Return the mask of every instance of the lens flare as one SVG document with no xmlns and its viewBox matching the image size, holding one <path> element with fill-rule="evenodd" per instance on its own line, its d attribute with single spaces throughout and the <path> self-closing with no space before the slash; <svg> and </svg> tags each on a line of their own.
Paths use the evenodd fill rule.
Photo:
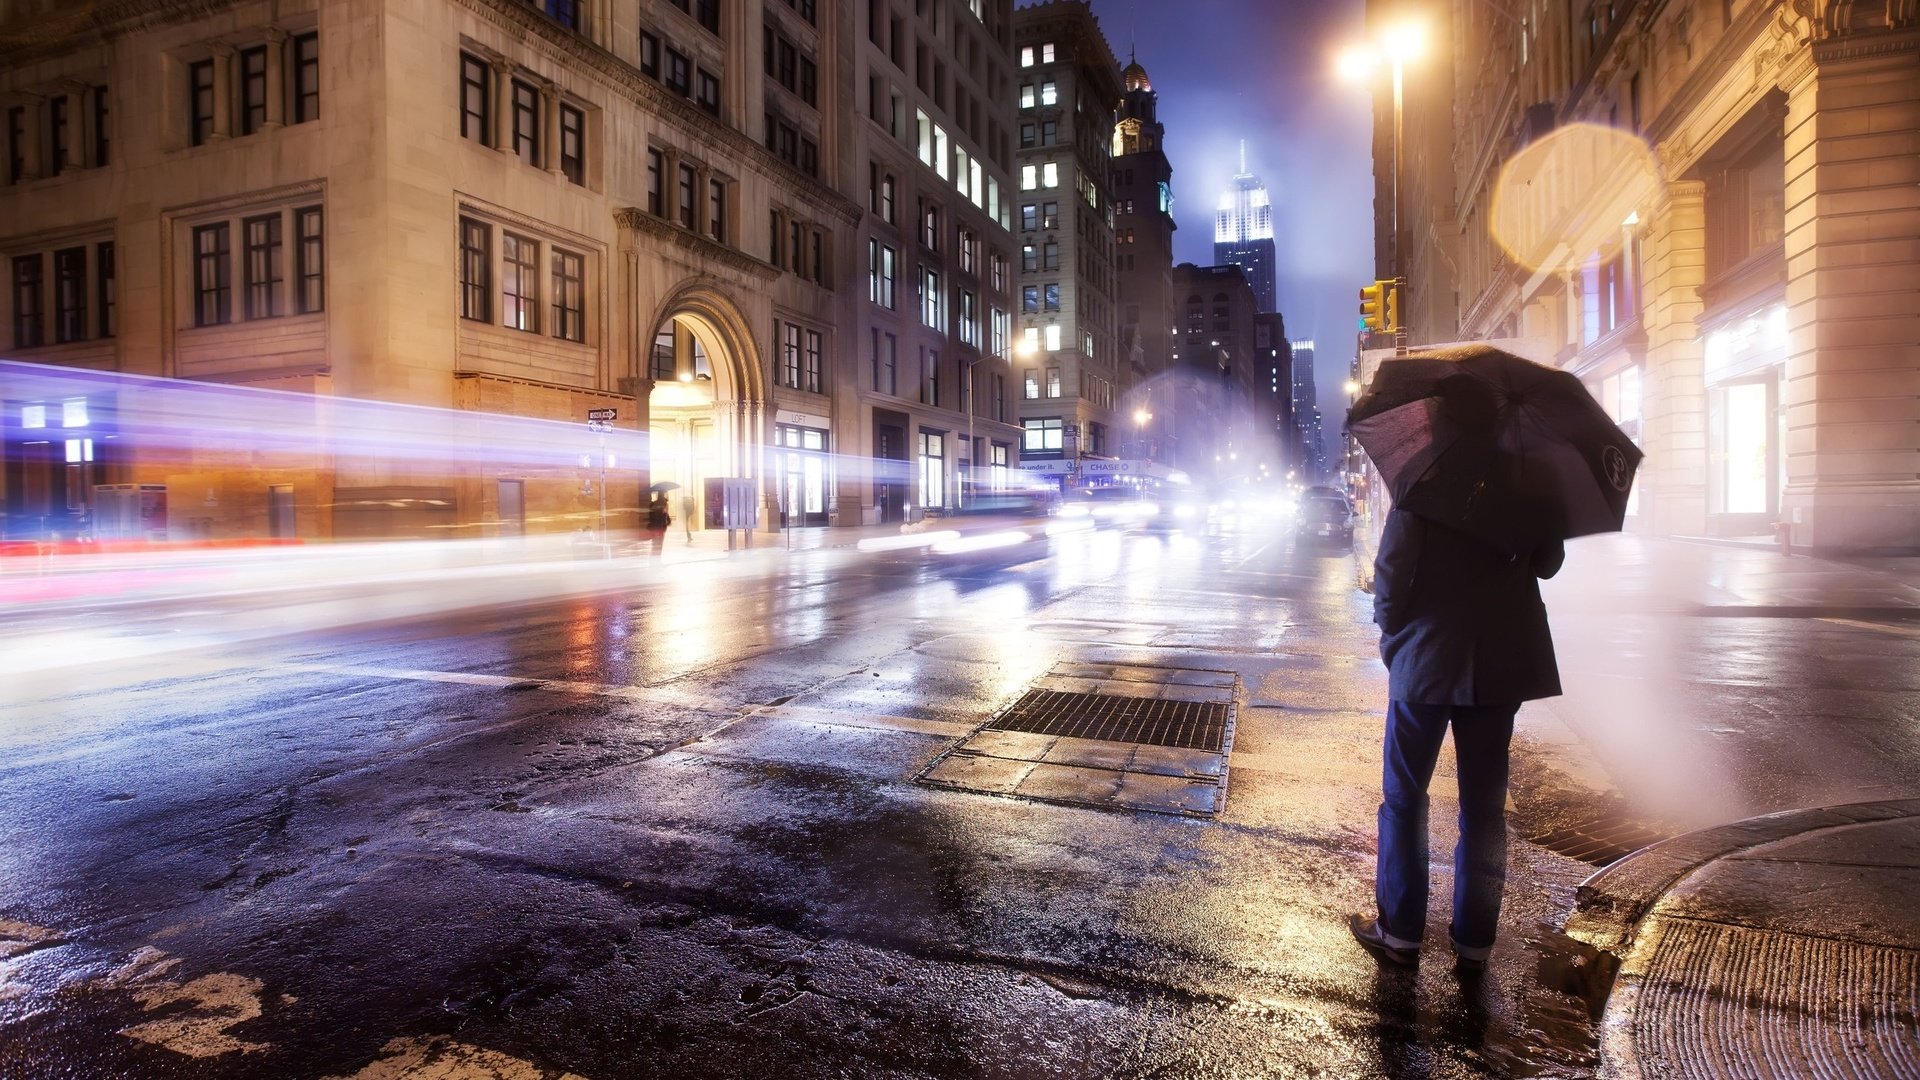
<svg viewBox="0 0 1920 1080">
<path fill-rule="evenodd" d="M 1638 210 L 1653 200 L 1662 186 L 1658 166 L 1648 145 L 1631 134 L 1594 124 L 1575 124 L 1559 129 L 1532 143 L 1505 163 L 1493 194 L 1490 225 L 1493 238 L 1518 263 L 1534 271 L 1612 258 L 1624 243 L 1629 217 L 1637 222 Z"/>
</svg>

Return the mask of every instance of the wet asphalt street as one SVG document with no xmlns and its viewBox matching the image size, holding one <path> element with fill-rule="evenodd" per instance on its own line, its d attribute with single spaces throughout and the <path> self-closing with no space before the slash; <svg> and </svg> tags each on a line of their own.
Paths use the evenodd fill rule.
<svg viewBox="0 0 1920 1080">
<path fill-rule="evenodd" d="M 9 697 L 0 731 L 0 1077 L 50 1077 L 1194 1077 L 1590 1075 L 1597 1061 L 1580 1002 L 1559 992 L 1557 927 L 1590 866 L 1515 838 L 1502 946 L 1484 983 L 1462 985 L 1433 957 L 1416 977 L 1381 972 L 1347 940 L 1344 914 L 1370 907 L 1382 672 L 1353 556 L 1251 528 L 1166 537 L 1106 531 L 955 561 L 833 550 L 644 569 L 606 591 L 84 667 Z M 1699 618 L 1609 609 L 1606 587 L 1567 596 L 1566 635 L 1595 655 L 1569 663 L 1569 683 L 1619 702 L 1633 671 L 1657 667 L 1672 681 L 1630 729 L 1676 747 L 1656 788 L 1590 702 L 1523 713 L 1515 820 L 1523 829 L 1625 792 L 1669 828 L 1876 789 L 1914 789 L 1912 638 L 1896 626 Z M 1237 671 L 1242 685 L 1225 812 L 1213 819 L 1092 809 L 930 788 L 912 779 L 936 756 L 1060 661 L 1133 663 Z M 1798 685 L 1811 672 L 1861 698 L 1826 696 L 1822 755 L 1806 755 Z M 1450 851 L 1449 763 L 1435 797 L 1436 853 Z M 1432 940 L 1444 940 L 1445 869 L 1438 867 Z M 1648 648 L 1646 618 L 1685 626 Z"/>
</svg>

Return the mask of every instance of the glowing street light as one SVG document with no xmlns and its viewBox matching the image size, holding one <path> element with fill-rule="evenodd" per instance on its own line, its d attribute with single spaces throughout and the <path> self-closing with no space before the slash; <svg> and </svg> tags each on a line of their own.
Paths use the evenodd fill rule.
<svg viewBox="0 0 1920 1080">
<path fill-rule="evenodd" d="M 1425 49 L 1425 28 L 1417 22 L 1401 21 L 1383 28 L 1374 41 L 1343 50 L 1335 65 L 1343 80 L 1356 83 L 1371 81 L 1382 64 L 1390 65 L 1393 108 L 1391 254 L 1392 276 L 1397 280 L 1402 277 L 1401 199 L 1400 195 L 1404 107 L 1403 70 L 1405 65 L 1418 59 Z M 1395 325 L 1394 330 L 1396 349 L 1403 349 L 1406 338 L 1404 326 Z"/>
</svg>

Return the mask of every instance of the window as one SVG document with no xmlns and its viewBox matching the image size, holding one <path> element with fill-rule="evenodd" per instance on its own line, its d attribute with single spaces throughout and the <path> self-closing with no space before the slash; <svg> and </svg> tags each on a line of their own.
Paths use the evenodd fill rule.
<svg viewBox="0 0 1920 1080">
<path fill-rule="evenodd" d="M 14 106 L 7 111 L 8 135 L 8 183 L 18 185 L 25 177 L 25 151 L 26 147 L 25 110 L 24 106 Z"/>
<path fill-rule="evenodd" d="M 267 70 L 267 49 L 263 46 L 239 50 L 238 55 L 240 100 L 239 105 L 240 135 L 250 135 L 260 130 L 266 120 Z"/>
<path fill-rule="evenodd" d="M 977 235 L 964 228 L 958 232 L 960 269 L 963 273 L 978 274 L 978 263 L 979 241 Z"/>
<path fill-rule="evenodd" d="M 38 254 L 13 258 L 13 296 L 14 304 L 13 339 L 15 348 L 30 348 L 42 345 L 45 339 L 42 290 L 43 258 Z"/>
<path fill-rule="evenodd" d="M 1039 287 L 1035 285 L 1022 286 L 1022 312 L 1030 314 L 1039 312 L 1040 294 Z"/>
<path fill-rule="evenodd" d="M 978 297 L 974 291 L 965 289 L 958 291 L 959 311 L 959 337 L 962 342 L 976 348 L 981 345 L 981 330 Z"/>
<path fill-rule="evenodd" d="M 1034 400 L 1040 398 L 1039 383 L 1039 368 L 1030 368 L 1024 370 L 1023 385 L 1023 395 L 1025 399 Z"/>
<path fill-rule="evenodd" d="M 281 214 L 275 213 L 248 218 L 243 221 L 244 262 L 243 266 L 244 314 L 247 319 L 268 318 L 279 314 L 278 296 L 281 279 L 281 253 L 282 249 Z"/>
<path fill-rule="evenodd" d="M 561 103 L 558 108 L 559 120 L 559 147 L 561 170 L 568 180 L 577 185 L 585 185 L 584 156 L 585 118 L 583 111 L 572 105 Z"/>
<path fill-rule="evenodd" d="M 1042 252 L 1041 269 L 1050 271 L 1059 269 L 1059 246 L 1056 241 L 1048 240 L 1042 246 Z"/>
<path fill-rule="evenodd" d="M 997 252 L 990 252 L 988 256 L 990 288 L 997 295 L 1005 294 L 1007 271 L 1007 260 L 1004 255 Z"/>
<path fill-rule="evenodd" d="M 941 225 L 939 207 L 934 204 L 923 204 L 921 214 L 921 242 L 927 249 L 937 252 L 940 248 Z"/>
<path fill-rule="evenodd" d="M 112 240 L 96 244 L 95 266 L 98 316 L 98 332 L 100 337 L 107 338 L 115 336 L 117 332 L 117 296 L 115 272 L 115 247 Z"/>
<path fill-rule="evenodd" d="M 1058 165 L 1054 162 L 1044 162 L 1041 167 L 1041 187 L 1046 188 L 1052 188 L 1057 187 L 1059 182 Z"/>
<path fill-rule="evenodd" d="M 537 243 L 531 239 L 504 231 L 501 235 L 502 276 L 501 289 L 503 326 L 530 332 L 538 332 L 537 257 Z"/>
<path fill-rule="evenodd" d="M 298 209 L 295 213 L 296 248 L 295 253 L 295 310 L 300 313 L 312 313 L 324 310 L 325 297 L 323 223 L 322 208 L 316 206 Z"/>
<path fill-rule="evenodd" d="M 1061 328 L 1057 325 L 1049 325 L 1045 328 L 1044 341 L 1044 348 L 1049 352 L 1059 351 L 1061 347 Z M 1057 392 L 1048 396 L 1058 396 Z M 1056 380 L 1057 384 L 1057 372 L 1055 372 Z"/>
<path fill-rule="evenodd" d="M 1035 107 L 1036 103 L 1035 88 L 1031 83 L 1023 83 L 1020 87 L 1019 105 L 1023 109 L 1029 109 Z"/>
<path fill-rule="evenodd" d="M 696 212 L 697 173 L 694 165 L 683 163 L 678 166 L 677 201 L 677 219 L 682 227 L 691 230 L 695 228 Z"/>
<path fill-rule="evenodd" d="M 489 147 L 492 143 L 489 84 L 490 69 L 486 63 L 464 52 L 461 57 L 461 136 Z"/>
<path fill-rule="evenodd" d="M 1083 355 L 1089 358 L 1094 357 L 1094 339 L 1092 333 L 1087 331 L 1082 331 L 1082 347 Z"/>
<path fill-rule="evenodd" d="M 1042 106 L 1051 106 L 1057 104 L 1058 100 L 1057 86 L 1054 80 L 1045 80 L 1040 85 L 1039 99 Z"/>
<path fill-rule="evenodd" d="M 790 268 L 794 274 L 805 276 L 806 248 L 803 241 L 805 230 L 803 223 L 796 220 L 789 223 L 788 251 L 791 262 Z"/>
<path fill-rule="evenodd" d="M 647 211 L 656 216 L 663 216 L 663 193 L 664 155 L 657 149 L 649 148 L 646 153 L 647 165 Z"/>
<path fill-rule="evenodd" d="M 92 163 L 95 167 L 106 166 L 109 162 L 109 108 L 108 87 L 101 85 L 92 87 L 93 123 L 93 158 Z"/>
<path fill-rule="evenodd" d="M 778 348 L 775 381 L 777 385 L 798 389 L 801 377 L 801 344 L 802 328 L 792 323 L 783 323 L 776 320 L 775 339 Z"/>
<path fill-rule="evenodd" d="M 577 343 L 584 342 L 584 260 L 581 255 L 555 248 L 552 255 L 553 336 Z"/>
<path fill-rule="evenodd" d="M 1036 132 L 1036 125 L 1032 123 L 1021 123 L 1020 128 L 1020 148 L 1025 149 L 1031 148 L 1037 145 Z"/>
<path fill-rule="evenodd" d="M 571 30 L 578 31 L 580 27 L 580 6 L 578 0 L 544 0 L 543 6 L 546 14 L 556 22 Z"/>
<path fill-rule="evenodd" d="M 519 80 L 513 80 L 511 86 L 512 147 L 515 154 L 524 164 L 540 167 L 540 95 L 537 87 Z"/>
<path fill-rule="evenodd" d="M 896 263 L 897 253 L 895 249 L 876 240 L 871 240 L 869 245 L 870 263 L 870 301 L 892 311 L 896 308 Z"/>
<path fill-rule="evenodd" d="M 877 328 L 872 331 L 872 350 L 871 365 L 872 389 L 876 392 L 897 395 L 897 337 L 891 333 L 883 335 Z"/>
<path fill-rule="evenodd" d="M 718 79 L 704 69 L 699 69 L 697 73 L 695 100 L 700 107 L 712 114 L 718 115 L 720 108 L 720 84 Z"/>
<path fill-rule="evenodd" d="M 491 230 L 486 224 L 471 218 L 460 219 L 460 265 L 461 299 L 460 313 L 463 318 L 480 321 L 490 321 L 491 279 Z"/>
<path fill-rule="evenodd" d="M 643 74 L 651 78 L 660 78 L 660 39 L 651 33 L 642 32 L 640 36 L 640 66 Z"/>
<path fill-rule="evenodd" d="M 55 341 L 62 343 L 83 340 L 86 335 L 86 249 L 81 247 L 56 250 L 53 255 L 54 271 L 54 317 Z"/>
<path fill-rule="evenodd" d="M 920 435 L 921 483 L 921 506 L 926 507 L 944 507 L 946 503 L 946 482 L 944 455 L 944 432 L 922 430 Z"/>
<path fill-rule="evenodd" d="M 212 60 L 202 60 L 189 65 L 189 92 L 190 144 L 197 146 L 205 143 L 213 132 L 214 106 L 214 65 Z"/>
<path fill-rule="evenodd" d="M 315 32 L 295 36 L 292 40 L 292 122 L 296 124 L 316 120 L 320 117 L 318 36 Z"/>
<path fill-rule="evenodd" d="M 1059 283 L 1047 283 L 1044 287 L 1044 310 L 1050 312 L 1058 312 L 1061 308 L 1061 288 Z"/>
<path fill-rule="evenodd" d="M 1021 228 L 1025 231 L 1032 231 L 1038 228 L 1038 206 L 1034 204 L 1022 204 L 1021 209 Z"/>
<path fill-rule="evenodd" d="M 1047 367 L 1046 372 L 1046 397 L 1051 398 L 1058 398 L 1062 396 L 1062 369 L 1058 367 Z M 1056 327 L 1049 327 L 1049 336 L 1052 337 Z"/>
<path fill-rule="evenodd" d="M 726 200 L 727 186 L 725 180 L 713 179 L 709 181 L 708 236 L 720 242 L 726 242 Z"/>
<path fill-rule="evenodd" d="M 1063 421 L 1058 418 L 1038 418 L 1023 420 L 1023 437 L 1022 450 L 1027 451 L 1061 451 L 1062 445 Z"/>
<path fill-rule="evenodd" d="M 1058 228 L 1058 202 L 1050 201 L 1041 204 L 1040 221 L 1040 228 L 1049 230 Z"/>
<path fill-rule="evenodd" d="M 1053 146 L 1059 144 L 1058 133 L 1058 122 L 1053 120 L 1046 120 L 1040 123 L 1040 146 Z"/>
<path fill-rule="evenodd" d="M 195 259 L 194 268 L 195 326 L 226 325 L 231 319 L 231 298 L 229 226 L 225 222 L 195 228 L 193 232 Z"/>
<path fill-rule="evenodd" d="M 826 258 L 826 239 L 823 231 L 815 229 L 812 234 L 811 280 L 822 286 L 828 286 L 828 274 Z"/>
<path fill-rule="evenodd" d="M 693 13 L 696 19 L 703 28 L 716 35 L 720 33 L 720 9 L 719 0 L 695 0 Z"/>
<path fill-rule="evenodd" d="M 1037 246 L 1031 243 L 1022 244 L 1022 268 L 1024 272 L 1034 272 L 1038 269 Z"/>
<path fill-rule="evenodd" d="M 921 356 L 922 378 L 921 376 L 920 403 L 938 407 L 941 403 L 941 393 L 939 371 L 939 356 L 937 350 L 922 350 Z"/>
<path fill-rule="evenodd" d="M 882 177 L 880 216 L 890 224 L 897 224 L 895 213 L 896 209 L 896 200 L 895 179 L 890 173 Z"/>
<path fill-rule="evenodd" d="M 818 331 L 806 330 L 804 337 L 805 350 L 803 357 L 802 382 L 801 389 L 816 393 L 823 392 L 823 335 Z"/>
<path fill-rule="evenodd" d="M 1035 59 L 1035 51 L 1032 46 L 1024 46 L 1020 49 L 1019 58 L 1019 67 L 1024 68 L 1033 66 Z"/>
<path fill-rule="evenodd" d="M 925 326 L 935 329 L 944 329 L 942 306 L 941 275 L 938 270 L 931 268 L 922 268 L 922 321 Z"/>
<path fill-rule="evenodd" d="M 666 50 L 666 68 L 663 83 L 670 89 L 683 96 L 688 94 L 690 85 L 691 65 L 688 57 L 669 46 Z"/>
<path fill-rule="evenodd" d="M 1051 63 L 1055 61 L 1055 47 L 1053 43 L 1043 43 L 1040 47 L 1040 63 Z"/>
</svg>

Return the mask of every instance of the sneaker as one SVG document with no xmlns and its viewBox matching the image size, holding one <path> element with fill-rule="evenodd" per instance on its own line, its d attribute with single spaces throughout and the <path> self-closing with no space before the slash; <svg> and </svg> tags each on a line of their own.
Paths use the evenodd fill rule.
<svg viewBox="0 0 1920 1080">
<path fill-rule="evenodd" d="M 1356 914 L 1349 917 L 1349 928 L 1356 941 L 1380 962 L 1400 967 L 1412 968 L 1418 965 L 1419 956 L 1418 949 L 1397 946 L 1391 943 L 1376 919 Z"/>
<path fill-rule="evenodd" d="M 1466 949 L 1450 941 L 1455 960 L 1453 969 L 1455 974 L 1463 978 L 1470 979 L 1478 978 L 1485 973 L 1491 948 L 1479 949 Z"/>
</svg>

